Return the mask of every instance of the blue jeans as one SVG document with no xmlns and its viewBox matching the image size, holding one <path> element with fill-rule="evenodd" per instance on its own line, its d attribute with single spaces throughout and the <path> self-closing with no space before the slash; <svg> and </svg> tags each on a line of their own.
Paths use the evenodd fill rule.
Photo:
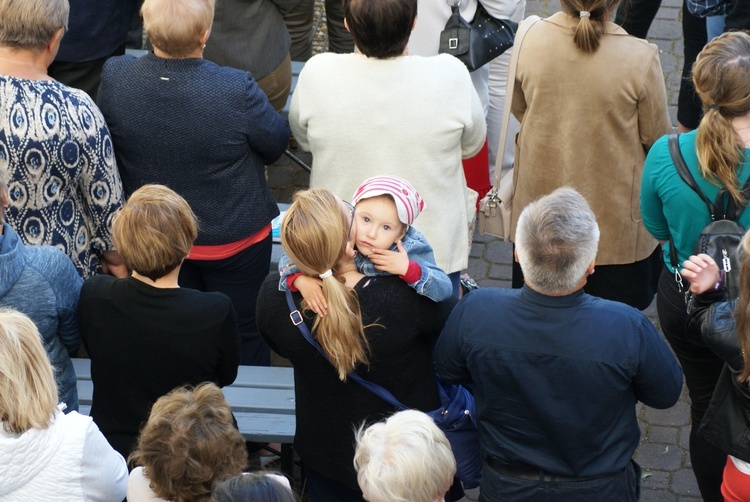
<svg viewBox="0 0 750 502">
<path fill-rule="evenodd" d="M 540 479 L 530 479 L 503 474 L 497 471 L 486 463 L 484 464 L 483 475 L 480 490 L 479 502 L 520 501 L 550 502 L 562 501 L 593 502 L 614 500 L 627 502 L 640 500 L 641 467 L 632 459 L 626 468 L 615 474 L 577 480 L 569 478 L 558 480 L 549 475 L 540 475 Z"/>
</svg>

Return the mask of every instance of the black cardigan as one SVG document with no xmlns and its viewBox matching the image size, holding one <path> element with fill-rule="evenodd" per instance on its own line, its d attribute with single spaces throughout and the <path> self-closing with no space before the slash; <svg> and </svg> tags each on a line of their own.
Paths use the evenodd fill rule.
<svg viewBox="0 0 750 502">
<path fill-rule="evenodd" d="M 361 424 L 376 422 L 393 413 L 395 409 L 353 381 L 341 382 L 336 371 L 305 339 L 297 327 L 292 324 L 284 293 L 278 290 L 278 274 L 271 274 L 266 280 L 258 297 L 257 314 L 259 332 L 273 350 L 291 361 L 294 367 L 297 423 L 294 446 L 306 466 L 323 475 L 358 490 L 355 471 L 352 464 L 354 452 L 354 432 Z M 397 276 L 364 277 L 356 287 L 371 352 L 368 366 L 357 367 L 357 374 L 389 390 L 400 401 L 407 406 L 429 412 L 440 407 L 432 358 L 432 349 L 453 304 L 452 299 L 446 307 L 419 295 Z M 295 294 L 296 304 L 300 305 L 301 295 Z M 307 324 L 311 329 L 313 318 L 307 317 Z"/>
</svg>

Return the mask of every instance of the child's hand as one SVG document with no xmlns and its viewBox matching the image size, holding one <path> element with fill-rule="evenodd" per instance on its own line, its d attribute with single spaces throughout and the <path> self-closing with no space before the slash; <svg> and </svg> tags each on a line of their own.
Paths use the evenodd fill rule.
<svg viewBox="0 0 750 502">
<path fill-rule="evenodd" d="M 319 316 L 323 316 L 327 315 L 327 302 L 322 290 L 322 280 L 304 275 L 300 275 L 293 283 L 294 287 L 298 289 L 306 302 L 308 307 Z"/>
<path fill-rule="evenodd" d="M 691 255 L 689 259 L 683 262 L 683 268 L 680 273 L 686 279 L 690 282 L 690 291 L 696 294 L 700 294 L 715 288 L 719 282 L 719 269 L 714 259 L 705 254 Z"/>
<path fill-rule="evenodd" d="M 396 242 L 398 251 L 394 251 L 378 249 L 374 249 L 368 258 L 374 263 L 376 270 L 384 271 L 396 275 L 402 276 L 407 273 L 409 265 L 409 260 L 408 255 L 403 246 L 400 240 Z"/>
</svg>

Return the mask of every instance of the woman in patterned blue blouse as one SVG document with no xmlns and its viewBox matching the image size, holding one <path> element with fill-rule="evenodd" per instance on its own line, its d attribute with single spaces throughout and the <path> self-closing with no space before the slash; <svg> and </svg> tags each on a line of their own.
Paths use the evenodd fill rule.
<svg viewBox="0 0 750 502">
<path fill-rule="evenodd" d="M 111 218 L 122 203 L 122 186 L 117 172 L 110 135 L 101 113 L 85 93 L 58 83 L 47 75 L 47 67 L 54 59 L 67 24 L 69 8 L 68 0 L 0 0 L 0 169 L 9 170 L 9 191 L 11 202 L 6 214 L 6 221 L 14 228 L 25 243 L 31 245 L 55 245 L 66 252 L 84 278 L 93 275 L 101 267 L 106 272 L 122 276 L 127 272 L 114 248 L 110 228 Z"/>
</svg>

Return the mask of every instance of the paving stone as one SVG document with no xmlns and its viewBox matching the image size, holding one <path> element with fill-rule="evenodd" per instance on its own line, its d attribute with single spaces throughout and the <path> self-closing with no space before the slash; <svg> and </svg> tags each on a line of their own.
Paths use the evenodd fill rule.
<svg viewBox="0 0 750 502">
<path fill-rule="evenodd" d="M 648 489 L 642 489 L 640 502 L 668 502 L 677 500 L 676 496 L 668 492 L 662 490 Z"/>
<path fill-rule="evenodd" d="M 513 243 L 497 240 L 487 243 L 486 250 L 484 258 L 488 261 L 494 263 L 501 263 L 505 264 L 512 263 L 513 257 Z"/>
<path fill-rule="evenodd" d="M 686 401 L 679 401 L 676 405 L 666 410 L 657 410 L 646 406 L 641 418 L 650 424 L 655 425 L 677 426 L 689 424 L 689 407 Z"/>
<path fill-rule="evenodd" d="M 700 497 L 700 492 L 692 469 L 683 469 L 673 473 L 672 478 L 671 488 L 673 492 L 681 496 Z M 680 500 L 690 500 L 681 498 Z"/>
<path fill-rule="evenodd" d="M 483 244 L 479 243 L 473 242 L 469 254 L 469 258 L 481 259 L 483 256 L 485 248 Z"/>
<path fill-rule="evenodd" d="M 511 288 L 511 281 L 507 280 L 506 281 L 490 279 L 483 279 L 476 282 L 483 288 L 486 287 L 490 287 L 503 288 L 507 289 Z"/>
<path fill-rule="evenodd" d="M 649 427 L 648 434 L 648 442 L 662 444 L 676 444 L 679 432 L 678 428 L 673 427 L 655 426 L 653 425 Z"/>
<path fill-rule="evenodd" d="M 642 467 L 642 477 L 641 481 L 643 489 L 669 490 L 671 482 L 671 473 L 664 471 L 657 471 L 646 469 Z"/>
<path fill-rule="evenodd" d="M 499 280 L 512 280 L 512 267 L 509 265 L 502 265 L 492 264 L 489 274 L 489 278 Z"/>
<path fill-rule="evenodd" d="M 682 449 L 673 445 L 651 444 L 646 443 L 640 446 L 637 451 L 635 457 L 636 461 L 640 464 L 643 470 L 648 471 L 673 471 L 681 468 L 682 458 Z"/>
</svg>

